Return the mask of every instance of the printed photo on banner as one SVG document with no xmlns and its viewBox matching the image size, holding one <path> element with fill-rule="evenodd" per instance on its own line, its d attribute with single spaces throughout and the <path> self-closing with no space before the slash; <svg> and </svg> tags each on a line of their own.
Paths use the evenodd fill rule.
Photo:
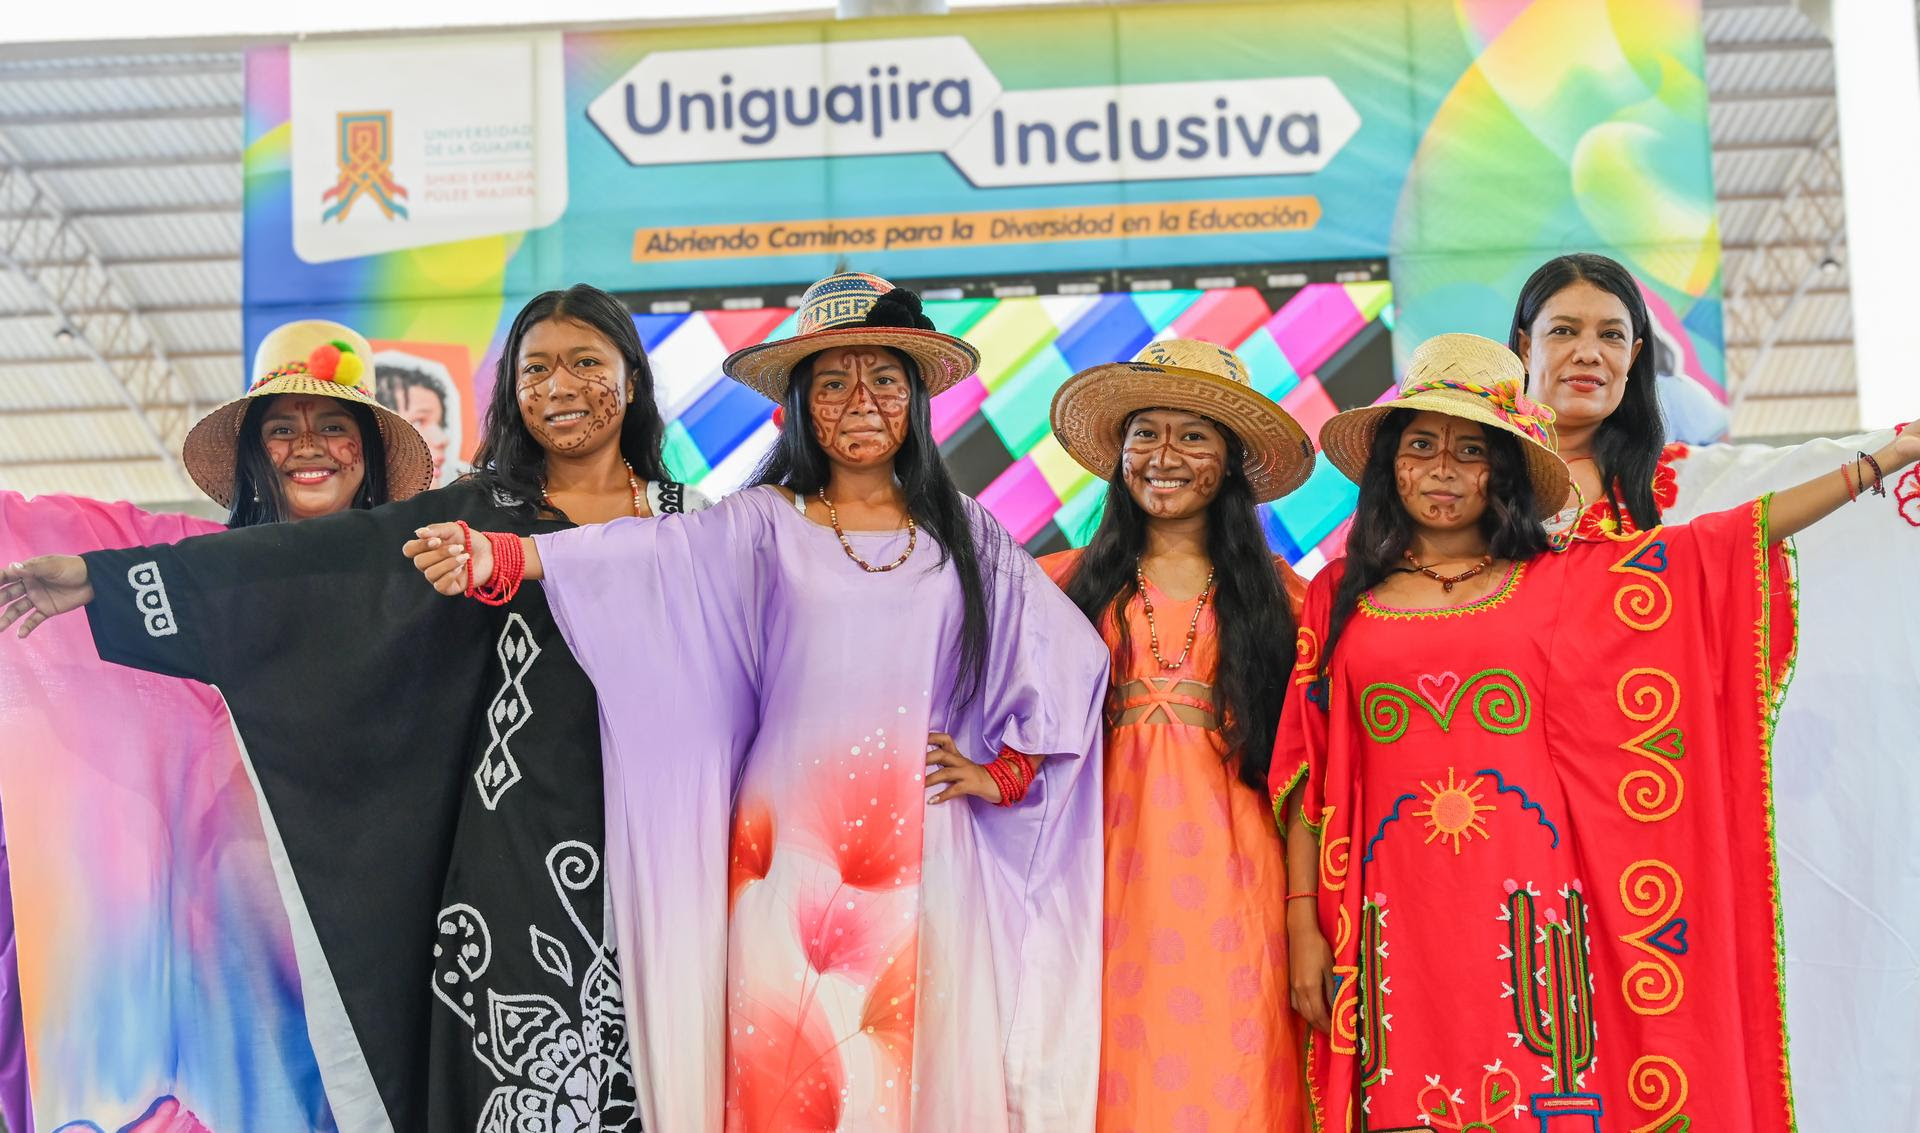
<svg viewBox="0 0 1920 1133">
<path fill-rule="evenodd" d="M 375 399 L 411 422 L 426 440 L 433 459 L 433 485 L 444 486 L 471 470 L 471 459 L 479 440 L 471 358 L 467 347 L 452 344 L 374 340 Z"/>
</svg>

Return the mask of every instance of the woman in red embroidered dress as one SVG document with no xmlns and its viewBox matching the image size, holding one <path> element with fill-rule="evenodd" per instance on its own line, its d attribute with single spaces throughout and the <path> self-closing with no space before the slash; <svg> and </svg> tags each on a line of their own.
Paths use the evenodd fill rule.
<svg viewBox="0 0 1920 1133">
<path fill-rule="evenodd" d="M 1266 797 L 1267 764 L 1284 696 L 1302 581 L 1268 549 L 1255 506 L 1297 488 L 1313 471 L 1312 442 L 1288 413 L 1249 385 L 1247 367 L 1232 351 L 1194 340 L 1167 340 L 1148 345 L 1133 362 L 1092 367 L 1063 384 L 1052 405 L 1054 433 L 1076 461 L 1109 480 L 1104 516 L 1087 548 L 1048 556 L 1040 563 L 1098 628 L 1113 653 L 1104 781 L 1105 854 L 1103 1000 L 1097 1133 L 1294 1133 L 1305 1128 L 1298 1025 L 1288 1004 L 1283 850 Z"/>
<path fill-rule="evenodd" d="M 1277 786 L 1307 763 L 1306 817 L 1320 832 L 1289 837 L 1290 891 L 1319 890 L 1288 910 L 1295 998 L 1323 1033 L 1310 1040 L 1310 1089 L 1317 1122 L 1333 1130 L 1599 1131 L 1702 1129 L 1783 1132 L 1793 1126 L 1780 1030 L 1766 755 L 1775 687 L 1776 608 L 1771 545 L 1843 505 L 1859 485 L 1830 476 L 1695 522 L 1547 554 L 1543 519 L 1568 496 L 1568 472 L 1552 451 L 1551 412 L 1519 395 L 1520 363 L 1508 350 L 1475 336 L 1443 335 L 1416 350 L 1399 400 L 1335 416 L 1321 432 L 1327 456 L 1361 486 L 1347 557 L 1314 580 L 1303 616 L 1295 679 L 1309 691 L 1288 701 L 1273 765 Z M 1885 454 L 1888 471 L 1920 457 L 1919 437 Z"/>
</svg>

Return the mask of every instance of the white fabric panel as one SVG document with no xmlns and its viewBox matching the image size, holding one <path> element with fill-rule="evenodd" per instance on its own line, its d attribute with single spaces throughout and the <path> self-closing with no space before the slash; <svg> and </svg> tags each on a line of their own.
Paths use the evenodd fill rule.
<svg viewBox="0 0 1920 1133">
<path fill-rule="evenodd" d="M 1914 1130 L 1920 1102 L 1920 880 L 1920 742 L 1915 715 L 1920 693 L 1920 531 L 1899 516 L 1889 483 L 1889 498 L 1866 497 L 1799 536 L 1799 660 L 1780 718 L 1774 754 L 1778 847 L 1785 912 L 1790 1060 L 1802 1133 Z M 1789 448 L 1729 444 L 1698 448 L 1676 463 L 1680 499 L 1667 518 L 1678 522 L 1834 471 L 1858 451 L 1876 452 L 1893 434 L 1882 431 L 1853 438 L 1815 441 Z"/>
</svg>

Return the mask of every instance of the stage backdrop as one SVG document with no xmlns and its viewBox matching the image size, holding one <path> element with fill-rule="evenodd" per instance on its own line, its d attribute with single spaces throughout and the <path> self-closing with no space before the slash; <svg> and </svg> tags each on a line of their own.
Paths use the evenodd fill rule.
<svg viewBox="0 0 1920 1133">
<path fill-rule="evenodd" d="M 792 296 L 809 280 L 850 266 L 958 298 L 935 301 L 936 319 L 976 340 L 986 358 L 980 378 L 940 400 L 944 442 L 988 505 L 1036 547 L 1081 539 L 1092 499 L 1044 436 L 1044 401 L 1073 367 L 1127 356 L 1149 337 L 1196 332 L 1246 350 L 1258 380 L 1308 421 L 1375 398 L 1392 384 L 1391 359 L 1433 332 L 1468 329 L 1502 338 L 1517 286 L 1540 261 L 1567 250 L 1596 249 L 1624 259 L 1645 282 L 1672 366 L 1699 405 L 1723 402 L 1718 266 L 1698 2 L 1340 0 L 1328 3 L 1168 5 L 849 22 L 299 44 L 248 56 L 245 291 L 248 344 L 288 317 L 336 317 L 414 357 L 469 358 L 470 373 L 448 375 L 467 427 L 440 467 L 451 476 L 470 453 L 506 324 L 532 293 L 584 279 L 629 297 L 654 356 L 679 474 L 716 490 L 737 485 L 763 449 L 770 406 L 715 384 L 721 349 L 786 332 Z M 1308 567 L 1350 503 L 1338 476 L 1324 470 L 1307 492 L 1273 510 L 1274 546 Z"/>
</svg>

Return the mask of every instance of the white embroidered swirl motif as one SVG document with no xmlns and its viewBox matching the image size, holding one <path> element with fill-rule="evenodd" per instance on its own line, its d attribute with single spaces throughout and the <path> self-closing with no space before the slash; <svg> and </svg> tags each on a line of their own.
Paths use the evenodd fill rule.
<svg viewBox="0 0 1920 1133">
<path fill-rule="evenodd" d="M 143 618 L 145 629 L 149 636 L 156 638 L 178 634 L 178 626 L 156 561 L 134 564 L 127 572 L 128 583 L 134 588 L 134 601 Z"/>
<path fill-rule="evenodd" d="M 472 1030 L 471 1053 L 498 1083 L 485 1101 L 475 1133 L 621 1133 L 638 1124 L 616 955 L 609 943 L 591 938 L 572 899 L 574 894 L 599 894 L 600 858 L 585 842 L 569 841 L 553 846 L 547 857 L 549 881 L 592 960 L 574 985 L 572 958 L 559 938 L 538 926 L 528 925 L 528 938 L 538 967 L 577 991 L 576 1011 L 546 993 L 508 994 L 490 987 L 484 990 L 484 1004 L 476 1003 L 474 993 L 492 958 L 492 942 L 484 917 L 469 904 L 450 905 L 440 916 L 440 942 L 435 949 L 434 993 Z"/>
</svg>

